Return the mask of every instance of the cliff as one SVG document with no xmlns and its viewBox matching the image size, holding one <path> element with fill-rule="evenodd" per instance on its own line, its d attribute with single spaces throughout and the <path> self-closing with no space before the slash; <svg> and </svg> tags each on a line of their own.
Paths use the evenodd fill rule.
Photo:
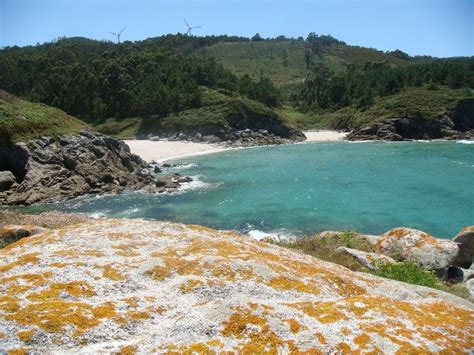
<svg viewBox="0 0 474 355">
<path fill-rule="evenodd" d="M 23 239 L 0 250 L 0 351 L 22 350 L 82 353 L 101 352 L 188 352 L 211 353 L 231 350 L 248 353 L 309 351 L 314 353 L 372 351 L 387 353 L 428 352 L 469 352 L 474 346 L 474 309 L 470 303 L 436 290 L 406 284 L 352 271 L 340 266 L 270 244 L 253 241 L 230 232 L 221 232 L 198 226 L 134 220 L 103 220 L 56 229 Z"/>
</svg>

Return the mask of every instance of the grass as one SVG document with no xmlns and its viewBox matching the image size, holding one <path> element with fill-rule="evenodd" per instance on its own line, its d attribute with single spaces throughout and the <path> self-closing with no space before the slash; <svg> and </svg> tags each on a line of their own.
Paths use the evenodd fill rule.
<svg viewBox="0 0 474 355">
<path fill-rule="evenodd" d="M 336 252 L 337 247 L 342 246 L 367 252 L 374 252 L 372 244 L 361 234 L 351 231 L 343 231 L 341 232 L 328 232 L 312 236 L 302 237 L 290 242 L 281 242 L 277 244 L 283 247 L 302 251 L 304 253 L 325 261 L 331 262 L 346 267 L 350 270 L 371 273 L 378 276 L 404 282 L 433 288 L 448 292 L 462 298 L 469 299 L 470 294 L 464 284 L 456 284 L 444 283 L 438 278 L 434 272 L 419 266 L 416 263 L 404 261 L 389 265 L 380 264 L 378 270 L 372 271 L 365 268 L 352 257 L 343 253 Z"/>
<path fill-rule="evenodd" d="M 195 51 L 194 56 L 201 58 L 214 58 L 218 62 L 238 76 L 249 75 L 255 79 L 263 75 L 269 77 L 276 85 L 282 88 L 288 85 L 301 82 L 311 70 L 306 66 L 305 57 L 305 46 L 303 42 L 287 41 L 236 42 L 226 43 L 222 42 L 208 47 L 201 48 Z M 313 64 L 323 63 L 335 71 L 342 71 L 350 64 L 363 64 L 368 61 L 378 62 L 385 61 L 393 65 L 405 65 L 409 62 L 373 49 L 354 46 L 342 45 L 338 44 L 327 47 L 321 56 L 313 55 L 312 60 Z"/>
<path fill-rule="evenodd" d="M 344 231 L 342 232 L 334 232 L 299 238 L 291 242 L 285 242 L 279 243 L 279 245 L 292 249 L 300 250 L 307 254 L 311 255 L 322 260 L 335 263 L 346 267 L 355 271 L 368 271 L 363 267 L 350 256 L 342 253 L 336 252 L 336 249 L 341 246 L 352 248 L 368 252 L 373 252 L 373 246 L 360 234 L 350 231 Z"/>
<path fill-rule="evenodd" d="M 0 90 L 0 144 L 4 144 L 12 141 L 25 141 L 43 136 L 50 136 L 54 137 L 65 134 L 71 134 L 76 133 L 88 126 L 85 123 L 73 117 L 58 109 L 42 104 L 30 102 L 16 97 L 4 91 Z"/>
<path fill-rule="evenodd" d="M 133 139 L 138 134 L 142 120 L 141 118 L 135 118 L 117 119 L 111 118 L 100 124 L 94 125 L 94 129 L 103 134 L 107 135 L 112 136 L 118 139 Z"/>
<path fill-rule="evenodd" d="M 403 261 L 405 262 L 399 262 L 389 265 L 382 264 L 378 265 L 378 269 L 371 272 L 375 275 L 408 283 L 418 285 L 439 289 L 442 286 L 440 281 L 434 272 L 420 266 L 413 262 Z"/>
</svg>

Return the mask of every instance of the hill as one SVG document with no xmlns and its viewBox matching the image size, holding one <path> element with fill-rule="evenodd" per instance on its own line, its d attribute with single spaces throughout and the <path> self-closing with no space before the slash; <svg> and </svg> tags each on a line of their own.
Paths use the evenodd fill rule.
<svg viewBox="0 0 474 355">
<path fill-rule="evenodd" d="M 110 119 L 105 122 L 94 126 L 99 132 L 121 138 L 156 136 L 177 139 L 184 139 L 198 141 L 210 141 L 215 142 L 226 141 L 244 145 L 282 143 L 285 139 L 294 140 L 300 140 L 305 139 L 299 131 L 286 124 L 284 118 L 273 109 L 260 102 L 250 99 L 232 92 L 222 90 L 218 91 L 202 87 L 200 88 L 201 106 L 164 116 L 153 116 L 142 118 L 135 118 L 119 120 L 115 119 Z M 250 131 L 241 136 L 246 129 Z"/>
<path fill-rule="evenodd" d="M 138 353 L 208 353 L 232 351 L 243 353 L 299 353 L 383 352 L 389 354 L 423 352 L 469 352 L 474 344 L 473 330 L 474 322 L 472 303 L 434 289 L 411 285 L 349 270 L 343 267 L 267 243 L 258 242 L 231 232 L 222 232 L 198 226 L 136 220 L 99 220 L 92 222 L 73 225 L 25 238 L 0 250 L 1 284 L 4 292 L 0 298 L 0 329 L 5 329 L 0 346 L 2 351 L 97 353 L 107 352 Z"/>
<path fill-rule="evenodd" d="M 441 107 L 436 89 L 444 95 L 460 99 L 473 97 L 474 79 L 474 58 L 451 58 L 411 57 L 399 50 L 389 52 L 349 45 L 329 35 L 317 35 L 311 32 L 306 39 L 280 37 L 264 39 L 258 35 L 248 38 L 233 36 L 201 36 L 169 35 L 133 42 L 128 41 L 118 44 L 81 38 L 65 38 L 49 43 L 21 48 L 13 47 L 0 50 L 0 87 L 26 99 L 51 105 L 98 127 L 101 131 L 121 137 L 155 135 L 172 135 L 183 130 L 190 133 L 192 125 L 196 125 L 195 134 L 227 125 L 228 117 L 235 116 L 235 103 L 239 101 L 246 111 L 262 114 L 262 120 L 268 120 L 270 116 L 299 128 L 320 128 L 335 127 L 347 129 L 358 128 L 360 124 L 401 115 L 392 101 L 402 99 L 401 105 L 409 112 L 428 113 L 420 109 L 416 100 L 404 100 L 419 88 L 426 102 L 433 102 L 438 111 L 449 112 L 449 106 Z M 209 104 L 208 92 L 218 92 L 229 98 L 226 103 Z"/>
<path fill-rule="evenodd" d="M 25 141 L 42 136 L 56 137 L 60 135 L 67 134 L 76 133 L 87 127 L 85 123 L 73 117 L 58 109 L 39 103 L 34 103 L 21 99 L 0 89 L 0 144 L 4 144 L 12 141 Z"/>
</svg>

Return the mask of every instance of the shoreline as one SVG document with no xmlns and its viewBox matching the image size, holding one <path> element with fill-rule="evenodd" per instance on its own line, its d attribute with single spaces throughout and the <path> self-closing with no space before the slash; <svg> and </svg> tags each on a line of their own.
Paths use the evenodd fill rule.
<svg viewBox="0 0 474 355">
<path fill-rule="evenodd" d="M 132 153 L 137 155 L 147 162 L 157 161 L 155 162 L 163 162 L 186 157 L 203 155 L 238 149 L 243 149 L 247 147 L 228 147 L 221 144 L 201 143 L 185 141 L 172 141 L 162 140 L 158 141 L 142 140 L 124 140 L 123 142 L 128 145 Z M 339 141 L 344 139 L 348 133 L 329 130 L 322 130 L 314 131 L 303 131 L 307 139 L 301 143 L 322 142 Z"/>
</svg>

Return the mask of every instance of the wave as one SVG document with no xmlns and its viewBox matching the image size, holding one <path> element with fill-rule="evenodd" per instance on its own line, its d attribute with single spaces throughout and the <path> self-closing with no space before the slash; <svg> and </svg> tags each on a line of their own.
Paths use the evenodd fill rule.
<svg viewBox="0 0 474 355">
<path fill-rule="evenodd" d="M 282 241 L 288 242 L 293 240 L 297 237 L 285 230 L 279 230 L 271 232 L 266 232 L 256 229 L 252 229 L 245 233 L 245 234 L 252 239 L 259 241 L 267 239 L 268 240 L 273 240 L 279 242 L 284 242 Z"/>
<path fill-rule="evenodd" d="M 182 183 L 179 187 L 176 193 L 181 193 L 198 190 L 206 191 L 215 188 L 220 185 L 222 184 L 220 183 L 209 183 L 201 180 L 201 175 L 196 175 L 198 176 L 191 176 L 192 180 L 194 181 Z"/>
<path fill-rule="evenodd" d="M 194 163 L 188 163 L 186 164 L 178 164 L 174 167 L 177 169 L 183 170 L 192 169 L 198 167 L 198 164 Z"/>
<path fill-rule="evenodd" d="M 474 144 L 474 140 L 458 140 L 460 141 L 456 141 L 456 143 L 461 144 L 467 144 L 469 145 Z"/>
</svg>

